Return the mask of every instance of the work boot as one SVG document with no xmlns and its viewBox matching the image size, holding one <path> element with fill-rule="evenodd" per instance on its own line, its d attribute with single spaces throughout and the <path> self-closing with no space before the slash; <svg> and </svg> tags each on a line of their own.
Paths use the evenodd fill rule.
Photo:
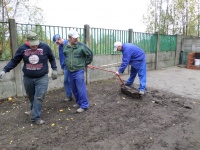
<svg viewBox="0 0 200 150">
<path fill-rule="evenodd" d="M 139 91 L 140 96 L 141 95 L 144 95 L 144 91 Z"/>
<path fill-rule="evenodd" d="M 26 111 L 25 114 L 27 115 L 31 115 L 31 111 Z"/>
<path fill-rule="evenodd" d="M 40 125 L 44 124 L 46 122 L 44 120 L 40 119 L 36 121 L 35 124 Z"/>
<path fill-rule="evenodd" d="M 67 102 L 68 101 L 72 101 L 73 99 L 72 95 L 71 97 L 68 97 L 63 100 Z"/>
<path fill-rule="evenodd" d="M 78 108 L 77 111 L 79 113 L 83 112 L 87 109 L 79 108 Z"/>
<path fill-rule="evenodd" d="M 30 114 L 31 116 L 33 112 L 30 110 L 31 111 L 26 111 L 25 114 L 30 116 Z"/>
</svg>

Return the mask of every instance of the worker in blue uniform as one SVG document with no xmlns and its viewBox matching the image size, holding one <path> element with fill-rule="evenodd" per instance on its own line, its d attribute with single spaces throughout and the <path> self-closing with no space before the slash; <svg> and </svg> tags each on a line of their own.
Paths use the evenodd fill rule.
<svg viewBox="0 0 200 150">
<path fill-rule="evenodd" d="M 140 82 L 138 90 L 140 95 L 144 95 L 146 88 L 146 56 L 143 50 L 137 46 L 131 43 L 114 42 L 114 51 L 121 51 L 123 55 L 122 60 L 120 67 L 116 73 L 117 74 L 122 74 L 125 70 L 128 65 L 131 65 L 130 73 L 130 77 L 129 78 L 126 82 L 126 86 L 131 86 L 133 83 L 137 74 L 139 74 L 138 75 Z"/>
</svg>

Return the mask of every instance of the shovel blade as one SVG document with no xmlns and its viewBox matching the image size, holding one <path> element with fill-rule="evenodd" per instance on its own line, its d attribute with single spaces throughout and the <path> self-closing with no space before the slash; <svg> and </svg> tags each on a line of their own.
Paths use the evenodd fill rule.
<svg viewBox="0 0 200 150">
<path fill-rule="evenodd" d="M 133 98 L 142 98 L 143 96 L 144 95 L 140 95 L 137 89 L 132 88 L 125 86 L 121 85 L 121 92 L 124 94 L 129 96 Z"/>
</svg>

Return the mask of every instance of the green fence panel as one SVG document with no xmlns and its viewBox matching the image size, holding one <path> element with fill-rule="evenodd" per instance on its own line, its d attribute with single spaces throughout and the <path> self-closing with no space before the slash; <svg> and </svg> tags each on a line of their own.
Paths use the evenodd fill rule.
<svg viewBox="0 0 200 150">
<path fill-rule="evenodd" d="M 117 53 L 119 52 L 114 52 L 114 44 L 116 41 L 120 41 L 124 43 L 127 42 L 128 42 L 128 31 L 124 30 L 116 30 L 110 29 L 94 28 L 90 28 L 90 47 L 95 55 L 104 55 Z"/>
<path fill-rule="evenodd" d="M 136 45 L 141 48 L 147 53 L 155 53 L 156 49 L 156 40 L 157 36 L 153 34 L 144 33 L 134 32 L 133 33 L 133 44 Z"/>
<path fill-rule="evenodd" d="M 175 35 L 160 35 L 159 50 L 162 51 L 176 51 L 176 44 L 177 36 Z"/>
</svg>

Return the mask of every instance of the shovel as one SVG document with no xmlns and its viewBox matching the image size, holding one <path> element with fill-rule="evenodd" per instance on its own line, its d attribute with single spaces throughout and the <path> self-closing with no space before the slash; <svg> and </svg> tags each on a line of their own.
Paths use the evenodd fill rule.
<svg viewBox="0 0 200 150">
<path fill-rule="evenodd" d="M 134 98 L 140 98 L 141 96 L 136 89 L 131 88 L 125 85 L 124 81 L 122 80 L 119 74 L 116 74 L 116 72 L 109 70 L 103 68 L 90 65 L 86 66 L 91 69 L 95 69 L 104 71 L 109 72 L 110 72 L 117 75 L 119 79 L 122 84 L 121 85 L 121 92 L 125 94 Z"/>
</svg>

